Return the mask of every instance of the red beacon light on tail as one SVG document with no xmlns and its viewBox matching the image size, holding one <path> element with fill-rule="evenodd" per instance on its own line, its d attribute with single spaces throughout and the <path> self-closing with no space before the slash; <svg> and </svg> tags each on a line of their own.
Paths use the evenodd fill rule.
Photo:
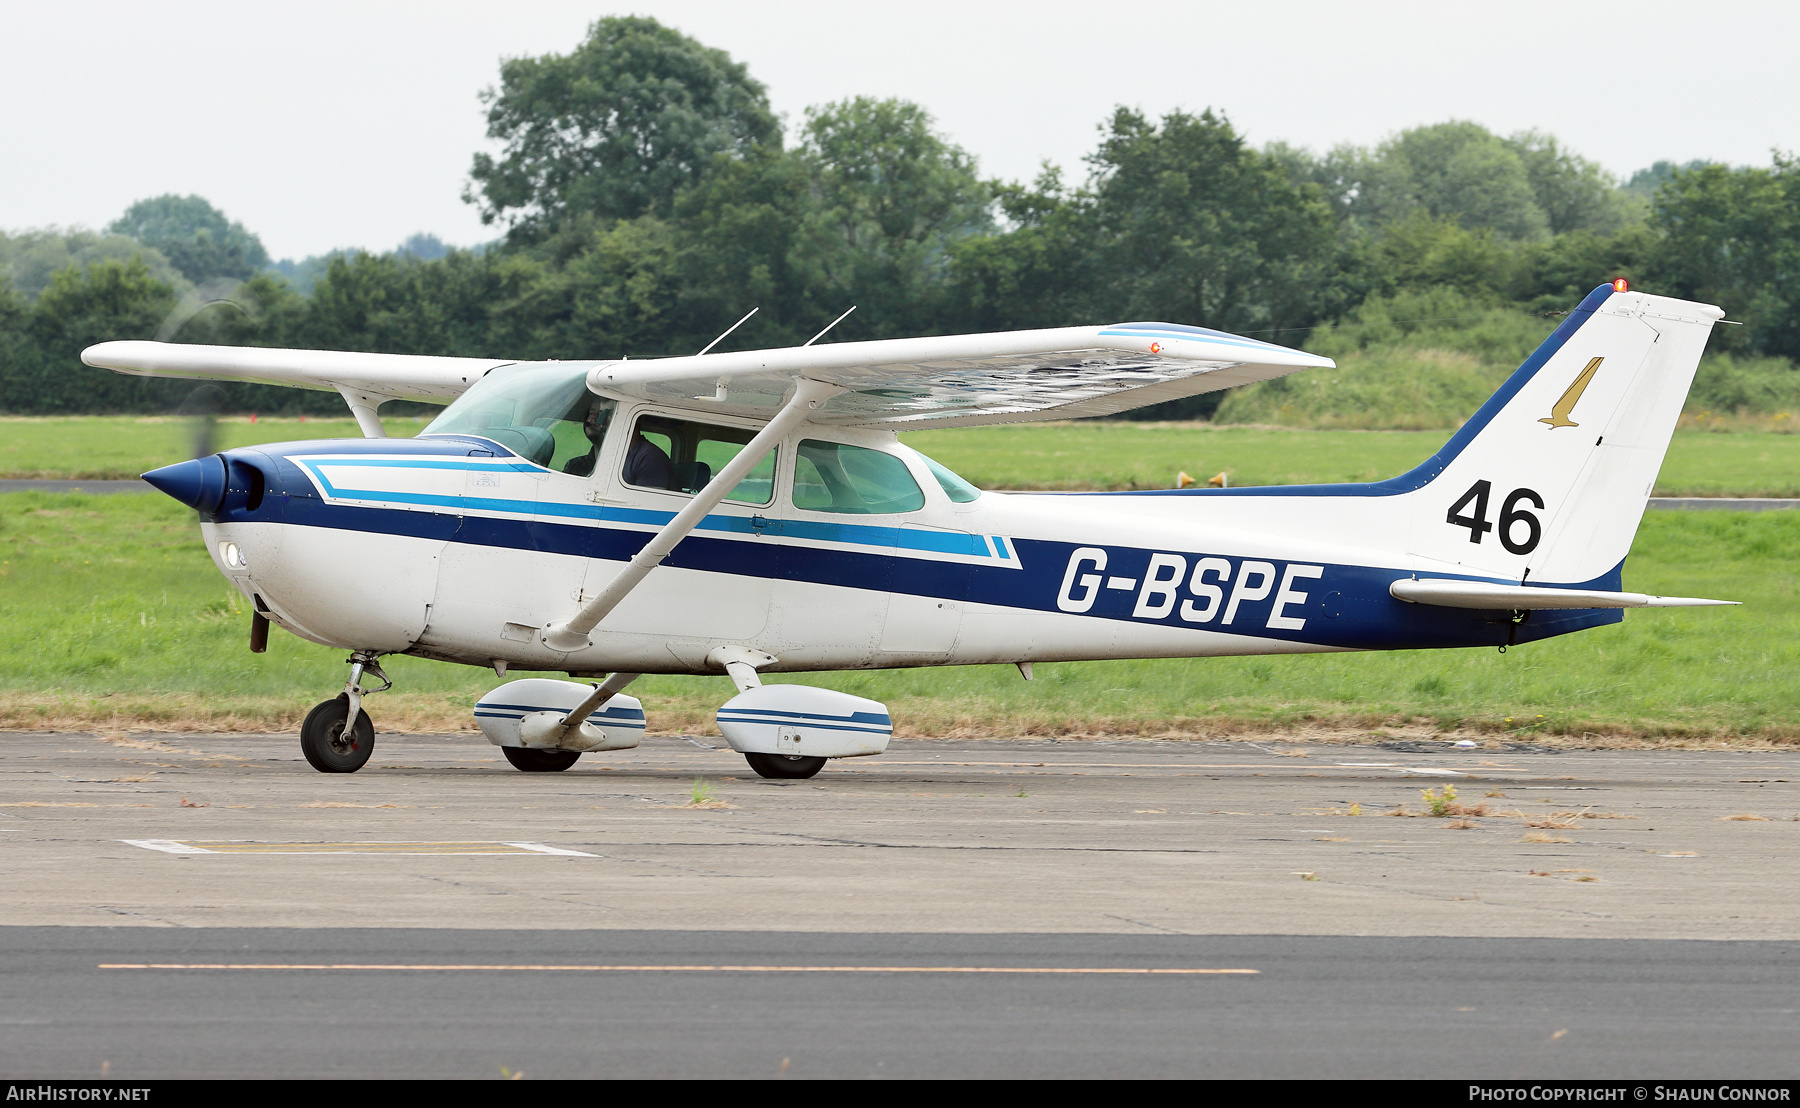
<svg viewBox="0 0 1800 1108">
<path fill-rule="evenodd" d="M 1625 278 L 1621 277 L 1613 280 L 1612 285 L 1614 291 L 1622 293 L 1628 291 L 1628 282 Z"/>
</svg>

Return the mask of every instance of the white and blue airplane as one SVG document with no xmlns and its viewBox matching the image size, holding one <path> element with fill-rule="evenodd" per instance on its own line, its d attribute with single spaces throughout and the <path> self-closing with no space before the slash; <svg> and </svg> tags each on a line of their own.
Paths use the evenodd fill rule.
<svg viewBox="0 0 1800 1108">
<path fill-rule="evenodd" d="M 144 479 L 201 514 L 203 539 L 219 571 L 254 604 L 251 650 L 263 650 L 271 621 L 303 639 L 352 652 L 345 691 L 311 710 L 301 730 L 304 755 L 321 772 L 354 772 L 369 760 L 375 731 L 362 702 L 390 653 L 578 679 L 512 679 L 475 704 L 475 722 L 521 771 L 562 771 L 583 753 L 635 747 L 646 726 L 641 703 L 621 691 L 640 674 L 729 674 L 740 691 L 717 711 L 720 733 L 764 777 L 809 778 L 831 758 L 881 754 L 893 728 L 884 704 L 826 689 L 759 681 L 767 673 L 1014 662 L 1028 680 L 1034 662 L 1510 645 L 1620 621 L 1625 608 L 1726 603 L 1622 592 L 1621 572 L 1718 308 L 1635 292 L 1619 281 L 1596 288 L 1438 452 L 1405 475 L 1375 483 L 1076 494 L 985 493 L 896 439 L 898 431 L 1100 415 L 1334 364 L 1323 357 L 1199 327 L 1150 323 L 832 344 L 636 361 L 538 362 L 109 341 L 84 351 L 86 364 L 136 374 L 276 383 L 340 391 L 367 437 L 235 449 L 151 471 Z M 450 402 L 416 439 L 384 438 L 377 409 L 392 398 Z"/>
</svg>

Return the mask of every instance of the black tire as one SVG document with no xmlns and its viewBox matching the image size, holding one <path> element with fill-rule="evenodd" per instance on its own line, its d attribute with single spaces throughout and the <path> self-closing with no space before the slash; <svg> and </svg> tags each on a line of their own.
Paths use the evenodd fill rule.
<svg viewBox="0 0 1800 1108">
<path fill-rule="evenodd" d="M 752 769 L 760 776 L 771 779 L 807 779 L 816 775 L 826 764 L 826 758 L 747 752 L 744 756 Z"/>
<path fill-rule="evenodd" d="M 516 769 L 526 772 L 560 772 L 573 766 L 580 757 L 580 752 L 572 751 L 535 749 L 503 746 L 502 750 L 506 758 Z"/>
<path fill-rule="evenodd" d="M 309 712 L 303 723 L 301 731 L 301 746 L 305 758 L 316 771 L 327 773 L 351 773 L 361 769 L 371 757 L 374 741 L 374 731 L 368 712 L 360 712 L 356 724 L 346 737 L 345 726 L 349 712 L 348 695 L 341 694 L 334 699 L 320 703 Z"/>
</svg>

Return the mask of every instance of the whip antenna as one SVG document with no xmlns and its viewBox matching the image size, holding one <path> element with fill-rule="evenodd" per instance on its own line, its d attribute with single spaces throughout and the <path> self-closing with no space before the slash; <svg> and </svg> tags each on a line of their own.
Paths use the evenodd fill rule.
<svg viewBox="0 0 1800 1108">
<path fill-rule="evenodd" d="M 698 353 L 697 357 L 706 354 L 750 318 L 760 310 L 760 306 L 752 308 L 747 314 L 722 333 Z"/>
<path fill-rule="evenodd" d="M 856 310 L 856 306 L 853 305 L 829 324 L 811 339 L 804 343 L 803 347 L 811 345 L 827 333 L 850 314 Z"/>
</svg>

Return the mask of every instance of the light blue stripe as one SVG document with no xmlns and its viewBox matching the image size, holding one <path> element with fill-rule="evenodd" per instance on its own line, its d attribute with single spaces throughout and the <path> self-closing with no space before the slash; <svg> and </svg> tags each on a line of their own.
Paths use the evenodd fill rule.
<svg viewBox="0 0 1800 1108">
<path fill-rule="evenodd" d="M 329 457 L 324 459 L 293 459 L 308 466 L 319 465 L 370 468 L 395 468 L 448 469 L 489 472 L 513 472 L 532 473 L 536 467 L 522 461 L 512 462 L 495 461 L 487 462 L 460 459 L 447 461 L 437 461 L 412 459 L 346 458 Z"/>
<path fill-rule="evenodd" d="M 1164 338 L 1182 341 L 1200 341 L 1242 347 L 1253 350 L 1266 351 L 1286 351 L 1290 349 L 1267 343 L 1233 337 L 1229 338 L 1210 335 L 1199 335 L 1170 331 L 1134 330 L 1123 330 L 1113 329 L 1099 332 L 1102 337 Z"/>
<path fill-rule="evenodd" d="M 776 536 L 957 555 L 992 556 L 981 537 L 958 532 L 918 531 L 902 528 L 792 520 L 769 520 L 766 528 L 756 528 L 748 517 L 709 514 L 695 530 L 742 534 L 762 531 Z M 320 480 L 334 498 L 384 501 L 394 503 L 503 512 L 655 526 L 665 525 L 676 513 L 651 510 L 591 507 L 553 502 L 337 488 L 321 475 Z"/>
<path fill-rule="evenodd" d="M 391 460 L 344 462 L 294 458 L 295 462 L 307 468 L 333 499 L 369 500 L 416 506 L 556 517 L 597 522 L 615 522 L 660 527 L 672 520 L 677 513 L 657 510 L 472 496 L 339 488 L 322 473 L 320 465 L 356 464 L 374 468 L 461 468 L 531 473 L 531 467 L 518 463 L 431 463 Z M 802 520 L 765 519 L 763 527 L 756 526 L 751 516 L 715 514 L 704 517 L 695 530 L 734 534 L 755 534 L 962 556 L 994 557 L 984 537 L 955 531 L 934 531 L 906 527 Z M 1002 545 L 1000 558 L 1011 561 Z"/>
</svg>

